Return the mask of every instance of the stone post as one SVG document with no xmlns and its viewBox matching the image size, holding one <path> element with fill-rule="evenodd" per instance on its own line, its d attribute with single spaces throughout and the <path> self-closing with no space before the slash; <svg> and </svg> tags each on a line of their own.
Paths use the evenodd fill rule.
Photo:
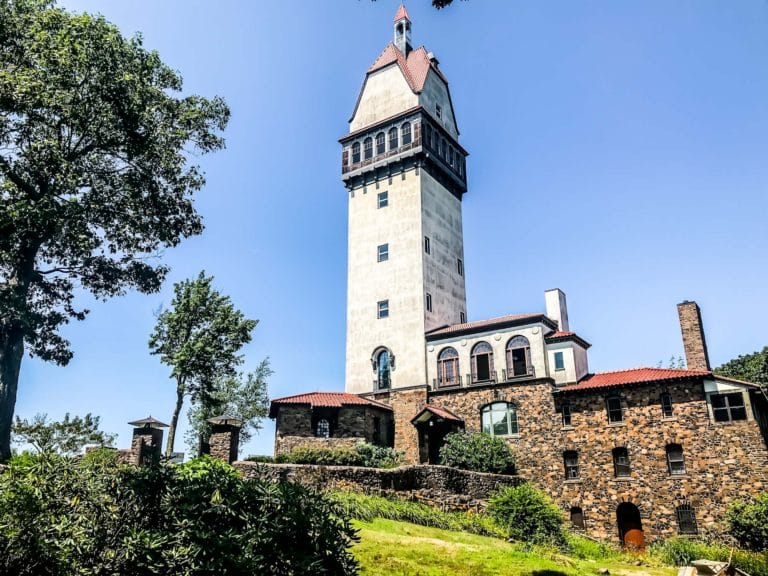
<svg viewBox="0 0 768 576">
<path fill-rule="evenodd" d="M 160 461 L 163 437 L 163 428 L 168 426 L 150 416 L 147 418 L 131 422 L 128 424 L 134 426 L 130 454 L 130 463 L 139 466 L 149 465 Z"/>
<path fill-rule="evenodd" d="M 242 423 L 243 422 L 231 416 L 224 415 L 208 419 L 212 429 L 208 443 L 209 447 L 209 453 L 211 457 L 224 461 L 230 464 L 238 459 L 239 439 Z"/>
</svg>

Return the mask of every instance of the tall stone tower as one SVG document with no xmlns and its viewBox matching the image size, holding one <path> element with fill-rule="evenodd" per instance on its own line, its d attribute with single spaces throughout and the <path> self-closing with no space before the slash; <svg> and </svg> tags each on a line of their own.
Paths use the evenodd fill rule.
<svg viewBox="0 0 768 576">
<path fill-rule="evenodd" d="M 447 82 L 434 55 L 423 47 L 412 49 L 410 17 L 402 4 L 394 17 L 394 37 L 367 72 L 351 118 L 349 134 L 342 138 L 342 179 L 349 195 L 346 391 L 355 394 L 427 384 L 425 332 L 441 326 L 466 322 L 466 315 L 461 200 L 466 188 L 466 152 L 458 142 L 459 134 Z"/>
</svg>

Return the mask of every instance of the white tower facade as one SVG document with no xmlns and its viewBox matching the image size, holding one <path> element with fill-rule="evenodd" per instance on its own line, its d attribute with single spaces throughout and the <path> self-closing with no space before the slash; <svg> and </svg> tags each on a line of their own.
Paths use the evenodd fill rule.
<svg viewBox="0 0 768 576">
<path fill-rule="evenodd" d="M 466 152 L 458 143 L 459 134 L 447 83 L 435 57 L 424 48 L 410 48 L 411 21 L 403 5 L 394 19 L 394 38 L 368 70 L 350 122 L 350 133 L 342 139 L 342 179 L 349 194 L 346 392 L 365 393 L 427 384 L 425 332 L 442 326 L 464 322 L 466 317 L 461 199 L 466 189 Z"/>
</svg>

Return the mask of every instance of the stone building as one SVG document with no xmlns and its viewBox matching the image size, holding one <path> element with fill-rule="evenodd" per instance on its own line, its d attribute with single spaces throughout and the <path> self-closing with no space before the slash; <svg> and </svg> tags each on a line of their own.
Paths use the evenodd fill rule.
<svg viewBox="0 0 768 576">
<path fill-rule="evenodd" d="M 689 301 L 677 305 L 688 369 L 641 368 L 605 373 L 589 372 L 588 343 L 570 328 L 565 294 L 559 289 L 545 291 L 545 311 L 467 322 L 461 202 L 467 190 L 466 150 L 459 144 L 459 133 L 447 81 L 433 52 L 411 46 L 411 20 L 402 5 L 394 19 L 394 37 L 368 70 L 350 121 L 350 133 L 342 138 L 342 180 L 349 194 L 349 217 L 346 394 L 315 393 L 273 400 L 270 416 L 277 419 L 276 454 L 306 443 L 335 444 L 363 439 L 403 450 L 409 463 L 435 463 L 445 434 L 461 428 L 503 437 L 516 451 L 518 473 L 548 492 L 570 517 L 574 526 L 587 534 L 641 547 L 647 539 L 720 530 L 725 509 L 734 498 L 763 491 L 768 481 L 768 401 L 759 387 L 712 374 L 698 305 Z"/>
</svg>

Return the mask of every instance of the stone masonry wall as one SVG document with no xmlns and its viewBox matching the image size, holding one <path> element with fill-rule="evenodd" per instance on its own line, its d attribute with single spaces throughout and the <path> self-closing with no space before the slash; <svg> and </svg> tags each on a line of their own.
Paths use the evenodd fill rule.
<svg viewBox="0 0 768 576">
<path fill-rule="evenodd" d="M 409 422 L 427 404 L 427 386 L 406 390 L 393 390 L 373 395 L 365 395 L 370 399 L 389 404 L 394 409 L 394 448 L 404 453 L 405 461 L 412 464 L 419 464 L 419 446 L 417 429 Z"/>
<path fill-rule="evenodd" d="M 357 444 L 366 440 L 362 437 L 328 438 L 323 438 L 312 436 L 282 436 L 276 436 L 275 449 L 275 456 L 287 454 L 297 448 L 331 449 L 344 448 L 352 448 Z"/>
<path fill-rule="evenodd" d="M 447 509 L 464 510 L 482 508 L 491 494 L 503 486 L 513 486 L 519 483 L 518 477 L 464 471 L 442 466 L 406 466 L 394 469 L 381 469 L 358 467 L 281 464 L 261 464 L 244 461 L 233 464 L 247 478 L 267 478 L 274 481 L 292 481 L 319 489 L 332 489 L 351 490 L 368 494 L 390 496 L 414 500 Z"/>
</svg>

